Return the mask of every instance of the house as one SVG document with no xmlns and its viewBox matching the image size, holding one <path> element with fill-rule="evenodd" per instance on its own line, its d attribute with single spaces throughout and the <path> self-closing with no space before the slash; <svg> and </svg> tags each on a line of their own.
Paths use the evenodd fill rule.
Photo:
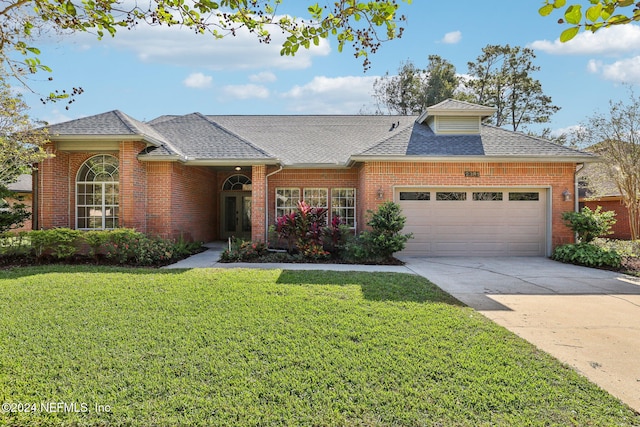
<svg viewBox="0 0 640 427">
<path fill-rule="evenodd" d="M 414 234 L 404 253 L 410 255 L 507 255 L 548 256 L 554 246 L 573 241 L 572 232 L 562 224 L 561 212 L 575 210 L 575 175 L 578 165 L 595 160 L 594 156 L 533 137 L 483 124 L 482 120 L 494 113 L 494 109 L 451 99 L 428 108 L 421 116 L 310 115 L 306 116 L 208 116 L 197 113 L 180 116 L 162 116 L 148 122 L 140 122 L 117 110 L 50 126 L 50 143 L 46 149 L 56 156 L 41 162 L 37 174 L 37 228 L 64 227 L 87 229 L 130 227 L 146 233 L 165 237 L 212 241 L 233 236 L 265 242 L 275 218 L 294 209 L 298 200 L 328 208 L 331 216 L 337 215 L 357 233 L 365 228 L 368 210 L 374 210 L 385 201 L 397 201 L 407 218 L 405 230 Z"/>
<path fill-rule="evenodd" d="M 0 210 L 4 209 L 16 202 L 24 204 L 28 210 L 31 210 L 32 204 L 32 176 L 29 174 L 21 174 L 15 182 L 7 185 L 7 189 L 15 193 L 19 198 L 17 201 L 12 198 L 8 199 L 0 199 Z M 32 229 L 32 220 L 30 219 L 25 221 L 22 227 L 10 230 L 16 232 L 21 231 L 27 231 Z"/>
</svg>

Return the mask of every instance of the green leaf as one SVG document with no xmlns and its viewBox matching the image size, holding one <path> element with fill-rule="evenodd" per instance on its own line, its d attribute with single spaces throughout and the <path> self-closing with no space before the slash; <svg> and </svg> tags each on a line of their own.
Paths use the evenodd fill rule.
<svg viewBox="0 0 640 427">
<path fill-rule="evenodd" d="M 67 13 L 72 16 L 76 16 L 77 12 L 75 7 L 71 1 L 67 1 L 66 5 L 65 5 Z"/>
<path fill-rule="evenodd" d="M 553 7 L 557 9 L 560 8 L 564 7 L 566 3 L 566 0 L 556 0 L 553 5 Z"/>
<path fill-rule="evenodd" d="M 581 6 L 579 5 L 570 5 L 565 12 L 564 16 L 567 23 L 577 25 L 581 22 L 582 18 Z"/>
<path fill-rule="evenodd" d="M 594 22 L 598 20 L 600 18 L 602 10 L 602 4 L 598 4 L 589 8 L 588 8 L 585 15 L 588 20 Z"/>
<path fill-rule="evenodd" d="M 26 50 L 33 53 L 37 55 L 38 55 L 42 52 L 37 48 L 33 47 L 26 47 Z"/>
<path fill-rule="evenodd" d="M 553 5 L 549 4 L 547 4 L 539 9 L 539 14 L 542 16 L 547 16 L 551 14 L 554 9 Z"/>
<path fill-rule="evenodd" d="M 572 39 L 577 35 L 579 31 L 579 27 L 572 27 L 563 31 L 560 36 L 560 41 L 564 43 Z"/>
</svg>

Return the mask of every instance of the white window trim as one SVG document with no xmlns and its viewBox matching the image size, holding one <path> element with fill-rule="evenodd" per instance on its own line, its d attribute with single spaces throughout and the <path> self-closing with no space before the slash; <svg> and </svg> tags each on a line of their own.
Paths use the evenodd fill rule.
<svg viewBox="0 0 640 427">
<path fill-rule="evenodd" d="M 334 197 L 333 195 L 333 191 L 346 190 L 353 190 L 353 207 L 348 209 L 353 210 L 353 227 L 349 227 L 350 229 L 355 230 L 357 229 L 357 189 L 353 187 L 336 187 L 330 189 L 331 195 L 331 200 L 332 203 Z M 329 221 L 332 222 L 334 215 L 334 208 L 331 202 L 330 210 L 330 217 Z M 337 209 L 346 209 L 341 207 L 337 207 Z"/>
<path fill-rule="evenodd" d="M 119 199 L 117 204 L 106 204 L 106 188 L 107 184 L 112 184 L 118 189 L 118 200 L 120 193 L 120 185 L 119 181 L 78 181 L 79 174 L 83 169 L 86 163 L 95 157 L 104 156 L 103 153 L 86 159 L 81 165 L 76 175 L 75 188 L 75 229 L 88 231 L 91 230 L 110 230 L 115 228 L 106 228 L 106 222 L 107 218 L 106 213 L 106 208 L 120 208 Z M 95 206 L 100 206 L 102 212 L 100 228 L 95 228 L 79 227 L 79 208 L 89 208 Z M 79 185 L 101 185 L 101 205 L 95 205 L 80 204 L 79 201 L 80 194 L 78 191 Z M 118 212 L 118 227 L 120 223 L 120 212 Z M 115 159 L 119 161 L 115 156 L 107 155 L 115 158 Z M 119 173 L 119 166 L 118 168 L 118 175 Z"/>
<path fill-rule="evenodd" d="M 298 192 L 298 198 L 295 202 L 295 205 L 293 205 L 293 208 L 297 207 L 297 202 L 300 200 L 301 192 L 299 187 L 277 187 L 275 190 L 274 206 L 275 212 L 275 217 L 276 219 L 282 216 L 283 215 L 279 215 L 279 209 L 285 209 L 282 207 L 278 208 L 278 192 L 281 190 L 297 190 Z M 291 208 L 291 206 L 290 206 L 286 208 Z"/>
</svg>

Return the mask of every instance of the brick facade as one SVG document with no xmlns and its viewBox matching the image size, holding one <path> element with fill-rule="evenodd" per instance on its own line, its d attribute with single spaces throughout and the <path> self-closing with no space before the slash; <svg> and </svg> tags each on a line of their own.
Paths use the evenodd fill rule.
<svg viewBox="0 0 640 427">
<path fill-rule="evenodd" d="M 375 210 L 383 201 L 393 200 L 395 187 L 404 186 L 494 187 L 550 187 L 552 215 L 552 246 L 574 241 L 572 233 L 561 221 L 561 212 L 573 210 L 574 200 L 565 201 L 562 192 L 567 189 L 573 194 L 575 163 L 523 163 L 385 162 L 377 161 L 360 164 L 350 168 L 320 169 L 282 169 L 255 164 L 250 171 L 236 171 L 186 165 L 179 162 L 140 162 L 136 156 L 145 146 L 139 142 L 121 142 L 118 151 L 110 153 L 119 159 L 120 175 L 120 225 L 166 238 L 207 241 L 218 240 L 221 235 L 221 208 L 222 186 L 229 176 L 240 173 L 252 179 L 251 236 L 253 240 L 266 240 L 267 225 L 275 223 L 275 190 L 280 187 L 313 188 L 327 188 L 330 196 L 332 188 L 356 188 L 356 231 L 363 231 L 368 210 Z M 84 161 L 100 152 L 55 152 L 55 158 L 44 160 L 39 166 L 38 181 L 38 223 L 40 228 L 75 227 L 75 181 L 77 173 Z M 479 177 L 465 177 L 465 171 L 478 171 Z M 48 149 L 55 151 L 55 147 L 49 144 Z M 619 223 L 625 222 L 619 217 Z"/>
</svg>

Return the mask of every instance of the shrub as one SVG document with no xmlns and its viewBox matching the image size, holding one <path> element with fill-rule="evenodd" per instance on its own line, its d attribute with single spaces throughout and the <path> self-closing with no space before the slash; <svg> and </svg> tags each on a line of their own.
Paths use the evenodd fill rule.
<svg viewBox="0 0 640 427">
<path fill-rule="evenodd" d="M 334 216 L 332 219 L 331 224 L 323 229 L 323 243 L 324 249 L 330 253 L 335 258 L 339 258 L 343 256 L 348 244 L 353 237 L 352 230 L 345 224 L 339 216 Z"/>
<path fill-rule="evenodd" d="M 65 259 L 70 259 L 79 252 L 78 244 L 83 232 L 66 228 L 56 228 L 45 230 L 35 230 L 28 233 L 30 239 L 33 252 L 36 258 L 40 259 L 47 253 L 60 260 Z"/>
<path fill-rule="evenodd" d="M 402 234 L 401 232 L 405 225 L 406 219 L 401 213 L 401 209 L 398 204 L 391 202 L 386 202 L 380 206 L 376 212 L 368 211 L 370 218 L 367 224 L 372 230 L 362 232 L 354 244 L 349 245 L 348 249 L 350 256 L 358 260 L 375 261 L 389 261 L 395 252 L 401 251 L 405 246 L 407 241 L 412 238 L 412 234 Z"/>
<path fill-rule="evenodd" d="M 31 240 L 28 236 L 30 232 L 24 231 L 18 232 L 20 233 L 8 232 L 0 233 L 0 254 L 7 257 L 22 256 L 26 255 L 31 252 Z"/>
<path fill-rule="evenodd" d="M 609 211 L 601 212 L 601 208 L 599 205 L 594 212 L 586 206 L 579 212 L 563 212 L 562 218 L 566 225 L 577 235 L 578 243 L 588 243 L 596 238 L 607 234 L 611 234 L 611 228 L 616 222 L 614 211 Z"/>
<path fill-rule="evenodd" d="M 569 244 L 557 247 L 554 251 L 551 258 L 561 262 L 577 264 L 592 267 L 609 267 L 616 268 L 620 267 L 622 260 L 619 254 L 613 250 L 607 250 L 595 245 L 588 243 L 579 243 L 577 244 Z"/>
<path fill-rule="evenodd" d="M 267 254 L 267 249 L 265 243 L 247 241 L 236 239 L 232 239 L 231 249 L 227 248 L 222 252 L 220 260 L 223 262 L 244 262 L 253 261 Z"/>
<path fill-rule="evenodd" d="M 324 250 L 323 243 L 323 232 L 326 222 L 326 218 L 328 212 L 326 208 L 312 207 L 303 201 L 298 201 L 297 210 L 281 217 L 277 218 L 275 228 L 279 241 L 286 241 L 288 253 L 292 253 L 295 247 L 303 256 L 311 258 L 325 258 L 330 254 Z"/>
<path fill-rule="evenodd" d="M 591 243 L 596 245 L 606 250 L 614 250 L 623 257 L 640 257 L 640 240 L 623 240 L 600 238 L 595 238 Z"/>
<path fill-rule="evenodd" d="M 14 199 L 15 203 L 6 204 L 0 208 L 0 234 L 15 228 L 19 228 L 23 226 L 25 221 L 31 218 L 31 213 L 27 207 L 22 201 L 23 197 L 20 195 L 8 189 L 4 185 L 0 185 L 0 200 L 4 201 L 5 198 Z"/>
</svg>

